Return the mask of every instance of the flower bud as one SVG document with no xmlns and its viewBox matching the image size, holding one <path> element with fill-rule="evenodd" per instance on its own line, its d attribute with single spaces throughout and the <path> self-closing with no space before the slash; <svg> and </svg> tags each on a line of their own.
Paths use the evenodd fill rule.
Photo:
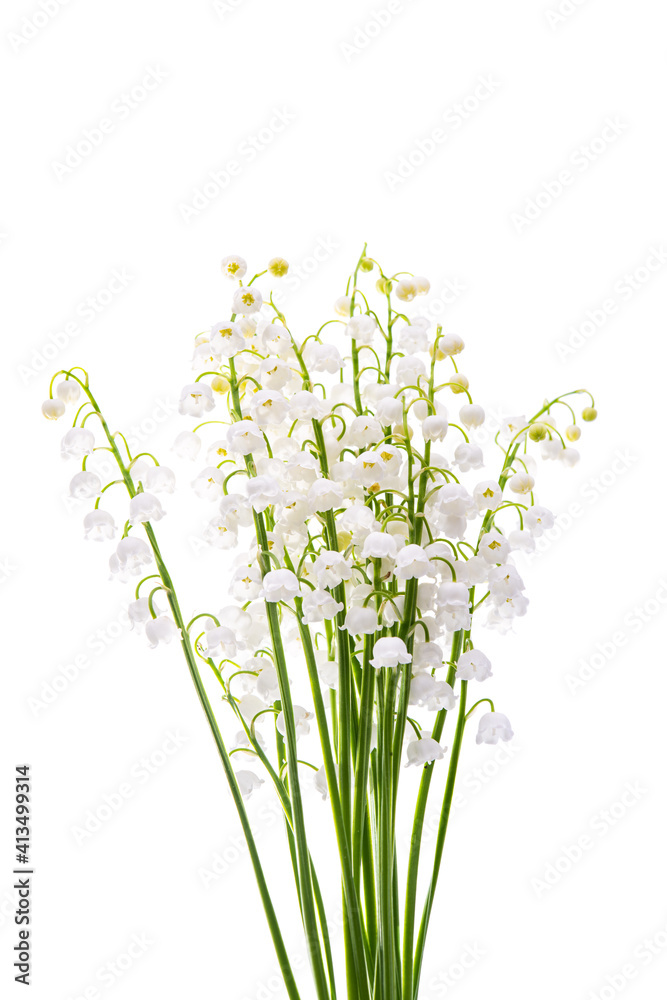
<svg viewBox="0 0 667 1000">
<path fill-rule="evenodd" d="M 66 404 L 77 402 L 80 396 L 80 388 L 78 383 L 72 379 L 68 379 L 59 383 L 56 388 L 56 393 L 59 399 L 63 401 Z"/>
<path fill-rule="evenodd" d="M 450 385 L 449 387 L 454 394 L 460 394 L 466 391 L 469 387 L 469 380 L 463 373 L 456 373 L 449 378 Z"/>
<path fill-rule="evenodd" d="M 455 334 L 448 334 L 442 337 L 441 337 L 438 343 L 438 353 L 441 353 L 445 356 L 452 356 L 461 353 L 465 346 L 464 342 L 461 337 Z"/>
<path fill-rule="evenodd" d="M 230 384 L 226 378 L 217 375 L 212 378 L 210 385 L 214 393 L 225 394 L 230 390 Z"/>
<path fill-rule="evenodd" d="M 289 271 L 289 263 L 283 257 L 273 257 L 268 264 L 268 270 L 274 277 L 283 277 Z"/>
<path fill-rule="evenodd" d="M 56 420 L 65 413 L 65 403 L 60 399 L 49 399 L 44 401 L 41 408 L 42 413 L 46 419 L 52 420 Z"/>
<path fill-rule="evenodd" d="M 334 310 L 340 317 L 349 318 L 351 305 L 351 300 L 349 296 L 340 296 L 334 303 Z"/>
<path fill-rule="evenodd" d="M 383 295 L 387 295 L 391 291 L 393 286 L 390 280 L 383 276 L 376 283 L 376 289 L 379 293 Z"/>
<path fill-rule="evenodd" d="M 393 428 L 392 432 L 394 437 L 403 439 L 405 436 L 405 427 L 401 424 L 396 424 Z M 408 439 L 412 439 L 414 432 L 412 426 L 408 425 Z"/>
<path fill-rule="evenodd" d="M 575 424 L 574 424 L 567 427 L 565 434 L 568 440 L 572 442 L 576 441 L 580 438 L 581 434 L 581 429 Z"/>
<path fill-rule="evenodd" d="M 364 272 L 369 272 L 373 270 L 374 264 L 373 260 L 367 257 L 363 257 L 360 262 L 360 269 Z"/>
<path fill-rule="evenodd" d="M 538 442 L 544 440 L 548 433 L 546 425 L 538 422 L 531 425 L 528 434 L 529 438 L 533 441 Z"/>
<path fill-rule="evenodd" d="M 533 477 L 526 473 L 516 473 L 509 481 L 509 487 L 514 493 L 521 494 L 527 494 L 531 492 L 535 485 L 535 481 Z"/>
<path fill-rule="evenodd" d="M 413 300 L 418 293 L 419 295 L 417 283 L 413 278 L 403 278 L 397 284 L 395 292 L 396 296 L 402 301 L 408 302 Z"/>
<path fill-rule="evenodd" d="M 586 407 L 582 412 L 582 419 L 585 421 L 590 422 L 594 421 L 597 417 L 597 410 L 593 407 Z"/>
</svg>

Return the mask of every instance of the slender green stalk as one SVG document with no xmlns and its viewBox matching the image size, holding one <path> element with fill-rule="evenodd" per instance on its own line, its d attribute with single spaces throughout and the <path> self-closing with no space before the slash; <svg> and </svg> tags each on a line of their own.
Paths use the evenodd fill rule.
<svg viewBox="0 0 667 1000">
<path fill-rule="evenodd" d="M 415 921 L 419 866 L 424 822 L 435 762 L 431 762 L 423 768 L 415 809 L 407 873 L 403 943 L 403 993 L 402 1000 L 411 1000 L 417 995 L 413 991 L 413 957 Z M 456 666 L 462 647 L 463 635 L 460 629 L 454 634 L 452 646 L 451 659 L 452 664 L 447 674 L 447 683 L 453 687 L 456 673 Z M 438 742 L 442 735 L 448 712 L 443 709 L 437 715 L 431 737 Z"/>
<path fill-rule="evenodd" d="M 434 864 L 421 922 L 414 959 L 414 996 L 418 994 L 425 940 L 433 905 L 447 831 L 466 720 L 466 709 L 467 681 L 461 681 L 461 689 L 457 722 L 450 760 L 436 843 Z"/>
<path fill-rule="evenodd" d="M 359 993 L 362 1000 L 370 1000 L 367 965 L 367 944 L 364 939 L 359 898 L 353 876 L 351 850 L 344 822 L 335 764 L 322 692 L 309 627 L 304 623 L 301 608 L 301 599 L 296 599 L 295 603 L 301 638 L 307 666 L 331 803 L 334 826 L 340 857 L 344 896 L 344 915 L 350 928 L 350 940 Z"/>
<path fill-rule="evenodd" d="M 195 656 L 170 575 L 163 560 L 152 525 L 145 523 L 146 532 L 176 625 L 180 629 L 182 650 L 201 705 L 203 709 L 218 751 L 244 833 L 271 936 L 290 1000 L 301 1000 L 268 888 L 240 789 L 211 705 L 200 675 Z M 131 475 L 122 458 L 104 417 L 87 385 L 76 379 L 85 391 L 99 419 L 130 496 L 134 497 L 136 493 Z"/>
</svg>

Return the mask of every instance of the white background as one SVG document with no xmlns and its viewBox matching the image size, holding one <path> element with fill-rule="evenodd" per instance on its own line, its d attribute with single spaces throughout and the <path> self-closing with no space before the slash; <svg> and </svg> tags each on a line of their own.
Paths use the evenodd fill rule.
<svg viewBox="0 0 667 1000">
<path fill-rule="evenodd" d="M 68 511 L 63 498 L 73 469 L 58 457 L 62 424 L 47 424 L 38 412 L 52 371 L 64 364 L 85 365 L 109 419 L 164 456 L 181 423 L 173 414 L 176 395 L 188 377 L 192 336 L 227 313 L 219 258 L 238 251 L 257 269 L 281 253 L 305 276 L 284 301 L 293 331 L 303 337 L 328 317 L 365 239 L 387 271 L 405 269 L 430 276 L 446 327 L 466 339 L 465 368 L 478 401 L 512 414 L 535 410 L 545 396 L 585 385 L 594 391 L 601 419 L 585 430 L 578 467 L 544 469 L 538 497 L 562 514 L 548 550 L 521 568 L 533 603 L 514 636 L 494 640 L 493 694 L 517 732 L 511 760 L 466 743 L 460 774 L 484 767 L 481 791 L 470 776 L 451 829 L 423 984 L 423 998 L 653 998 L 663 993 L 667 973 L 664 748 L 666 682 L 659 636 L 667 594 L 663 519 L 665 254 L 664 23 L 650 0 L 565 0 L 560 21 L 555 0 L 371 3 L 246 0 L 224 3 L 43 2 L 5 0 L 1 16 L 4 155 L 0 258 L 3 282 L 3 661 L 0 871 L 0 978 L 11 981 L 13 833 L 10 808 L 14 765 L 28 761 L 34 773 L 34 998 L 54 1000 L 87 996 L 262 999 L 281 997 L 256 892 L 216 756 L 178 650 L 155 653 L 116 625 L 128 588 L 107 582 L 106 549 L 81 543 L 81 510 Z M 203 517 L 186 490 L 160 531 L 176 577 L 186 578 L 185 610 L 225 601 L 225 558 L 192 551 Z M 133 795 L 95 835 L 77 845 L 74 829 L 132 774 Z M 135 933 L 152 942 L 120 979 L 100 981 L 98 970 L 123 956 Z M 278 821 L 270 809 L 257 819 L 262 852 L 285 865 Z M 47 707 L 35 711 L 34 700 L 82 653 L 88 664 Z M 144 784 L 137 773 L 175 730 L 188 738 Z M 241 165 L 225 189 L 210 185 L 196 214 L 183 208 L 232 159 Z M 277 112 L 290 121 L 250 159 L 248 145 Z M 111 123 L 90 155 L 65 158 L 104 118 Z M 200 876 L 219 851 L 229 869 L 206 889 Z M 594 657 L 595 668 L 574 692 L 566 681 Z M 584 834 L 590 847 L 576 864 L 563 858 Z M 465 950 L 478 958 L 451 990 Z M 105 292 L 115 270 L 126 277 L 110 303 Z M 538 887 L 552 864 L 561 869 L 550 888 Z M 529 223 L 518 218 L 541 192 Z M 657 955 L 637 949 L 644 940 L 655 940 Z M 559 190 L 556 178 L 566 169 L 572 182 Z M 91 295 L 98 310 L 91 321 L 84 302 Z M 627 782 L 639 789 L 620 806 Z M 395 179 L 401 156 L 412 166 Z M 253 799 L 255 815 L 271 799 Z M 606 299 L 614 313 L 597 314 Z"/>
</svg>

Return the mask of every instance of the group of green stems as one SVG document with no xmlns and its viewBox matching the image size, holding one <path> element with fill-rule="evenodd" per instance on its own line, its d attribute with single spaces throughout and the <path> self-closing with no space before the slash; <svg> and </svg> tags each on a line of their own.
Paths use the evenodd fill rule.
<svg viewBox="0 0 667 1000">
<path fill-rule="evenodd" d="M 299 630 L 317 722 L 340 861 L 346 970 L 346 1000 L 416 1000 L 425 944 L 439 874 L 466 720 L 480 701 L 467 710 L 467 682 L 461 680 L 456 721 L 430 879 L 417 930 L 417 884 L 423 827 L 434 763 L 424 765 L 417 796 L 408 862 L 401 947 L 397 853 L 395 835 L 397 796 L 410 693 L 411 666 L 376 670 L 370 663 L 374 642 L 382 635 L 397 634 L 412 652 L 417 626 L 421 625 L 417 604 L 418 579 L 407 580 L 402 594 L 381 578 L 380 560 L 373 560 L 372 596 L 379 614 L 385 601 L 405 598 L 401 622 L 365 638 L 360 650 L 343 626 L 346 615 L 344 583 L 331 591 L 343 608 L 326 627 L 329 658 L 338 662 L 338 684 L 330 694 L 330 714 L 325 706 L 310 627 L 303 619 L 301 598 L 295 598 L 293 611 Z M 285 736 L 276 731 L 276 767 L 271 763 L 255 733 L 255 721 L 247 723 L 222 676 L 222 665 L 200 654 L 189 632 L 199 615 L 186 625 L 151 523 L 143 524 L 157 566 L 158 587 L 152 589 L 148 604 L 154 616 L 153 596 L 162 589 L 180 633 L 183 653 L 217 748 L 244 833 L 273 943 L 290 1000 L 299 1000 L 300 996 L 234 769 L 197 663 L 203 658 L 218 679 L 252 749 L 267 770 L 282 805 L 300 912 L 318 1000 L 337 1000 L 334 962 L 323 898 L 308 845 L 299 770 L 296 727 L 278 604 L 265 603 L 280 696 L 270 711 L 283 713 Z M 409 526 L 409 542 L 421 544 L 429 484 L 436 478 L 430 464 L 430 442 L 425 443 L 423 456 L 411 447 L 405 408 L 403 433 L 394 442 L 407 451 L 407 493 L 394 505 L 395 490 L 372 494 L 367 501 L 381 517 L 398 510 Z M 133 458 L 121 433 L 112 434 L 87 382 L 72 371 L 58 372 L 79 382 L 92 409 L 83 419 L 97 415 L 130 498 L 142 489 L 132 478 Z M 254 513 L 260 572 L 264 576 L 277 560 L 267 541 L 274 522 L 270 510 Z M 243 420 L 241 401 L 245 376 L 238 379 L 234 359 L 229 359 L 230 413 L 233 421 Z M 454 688 L 458 656 L 471 645 L 469 630 L 454 633 L 446 680 Z M 327 478 L 329 469 L 322 422 L 314 418 L 312 447 Z M 499 482 L 502 489 L 512 473 L 521 442 L 519 433 L 506 448 Z M 328 550 L 339 550 L 334 512 L 322 512 L 324 542 Z M 359 351 L 352 341 L 356 415 L 363 413 L 359 391 Z M 412 387 L 434 407 L 436 353 L 434 349 L 427 393 L 419 386 Z M 387 377 L 392 360 L 391 327 L 400 314 L 393 312 L 388 291 Z M 448 712 L 437 711 L 431 737 L 440 741 Z M 306 390 L 313 387 L 300 349 L 293 343 Z M 479 537 L 494 527 L 494 512 L 486 512 Z M 529 422 L 534 422 L 564 397 L 559 397 L 544 406 Z M 244 458 L 248 477 L 257 475 L 253 457 Z M 377 748 L 371 751 L 372 723 L 377 722 Z M 284 567 L 299 572 L 285 552 Z M 121 438 L 128 453 L 126 462 L 116 440 Z M 470 588 L 470 609 L 475 610 L 474 593 Z"/>
</svg>

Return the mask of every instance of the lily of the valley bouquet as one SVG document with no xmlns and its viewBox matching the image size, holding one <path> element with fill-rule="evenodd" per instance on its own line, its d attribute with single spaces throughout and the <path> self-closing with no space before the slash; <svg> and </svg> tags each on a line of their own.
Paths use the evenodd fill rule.
<svg viewBox="0 0 667 1000">
<path fill-rule="evenodd" d="M 484 627 L 506 632 L 529 605 L 512 553 L 529 550 L 554 521 L 548 509 L 534 502 L 536 455 L 571 465 L 578 460 L 579 419 L 595 420 L 594 400 L 581 389 L 545 401 L 530 418 L 506 419 L 495 436 L 493 468 L 486 468 L 478 437 L 486 415 L 457 364 L 465 343 L 421 314 L 429 281 L 406 273 L 388 274 L 364 250 L 345 291 L 321 323 L 302 333 L 291 329 L 269 289 L 289 268 L 280 257 L 249 279 L 245 260 L 227 256 L 221 268 L 231 283 L 231 314 L 195 338 L 192 381 L 181 390 L 180 413 L 190 421 L 174 443 L 177 458 L 205 462 L 186 479 L 207 512 L 206 541 L 227 553 L 229 600 L 225 607 L 199 607 L 186 619 L 180 603 L 191 581 L 173 581 L 158 540 L 164 495 L 174 491 L 176 474 L 150 453 L 132 455 L 123 434 L 111 431 L 83 369 L 62 370 L 53 379 L 43 414 L 55 420 L 73 403 L 74 421 L 62 440 L 62 454 L 82 465 L 71 481 L 71 495 L 92 501 L 83 523 L 86 540 L 112 544 L 111 575 L 135 590 L 128 616 L 153 648 L 178 641 L 212 734 L 241 824 L 288 996 L 336 1000 L 416 1000 L 463 739 L 473 723 L 478 744 L 512 739 L 511 722 L 488 695 L 492 666 L 484 651 Z M 294 913 L 302 923 L 312 983 L 299 983 L 245 803 L 254 794 L 275 796 L 284 814 L 285 854 L 295 884 Z M 340 898 L 329 899 L 319 875 L 335 863 L 320 834 L 328 818 L 335 834 L 343 911 L 341 948 L 333 938 L 331 915 Z M 442 769 L 437 837 L 421 852 L 427 804 Z M 407 858 L 397 842 L 397 813 L 414 816 Z M 111 483 L 101 482 L 95 462 L 111 452 L 119 471 Z M 313 783 L 325 801 L 316 816 L 303 800 Z M 116 524 L 112 497 L 121 488 L 129 494 Z M 584 392 L 584 409 L 569 405 Z"/>
</svg>

